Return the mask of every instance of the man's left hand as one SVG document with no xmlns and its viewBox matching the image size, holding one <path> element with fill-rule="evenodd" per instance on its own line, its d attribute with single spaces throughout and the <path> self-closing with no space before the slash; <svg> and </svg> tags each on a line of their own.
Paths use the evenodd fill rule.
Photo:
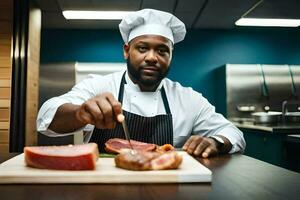
<svg viewBox="0 0 300 200">
<path fill-rule="evenodd" d="M 183 148 L 183 150 L 188 152 L 188 153 L 196 156 L 200 156 L 204 158 L 210 157 L 218 154 L 220 150 L 217 147 L 217 143 L 214 139 L 197 135 L 194 135 L 190 137 L 184 145 Z"/>
</svg>

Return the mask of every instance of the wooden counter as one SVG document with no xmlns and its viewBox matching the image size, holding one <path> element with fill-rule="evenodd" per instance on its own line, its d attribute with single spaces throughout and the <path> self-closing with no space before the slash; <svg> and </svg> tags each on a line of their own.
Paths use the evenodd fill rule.
<svg viewBox="0 0 300 200">
<path fill-rule="evenodd" d="M 18 199 L 44 200 L 51 199 L 70 199 L 74 200 L 79 199 L 131 199 L 129 200 L 140 199 L 146 200 L 149 199 L 182 199 L 186 200 L 191 199 L 240 199 L 244 200 L 263 199 L 287 199 L 291 200 L 295 199 L 299 199 L 300 193 L 300 174 L 254 159 L 244 155 L 234 154 L 236 155 L 229 155 L 221 156 L 209 159 L 199 159 L 199 161 L 213 172 L 212 180 L 211 184 L 117 184 L 92 184 L 88 185 L 72 184 L 65 185 L 61 184 L 57 185 L 1 185 L 0 189 L 1 199 L 7 199 L 11 200 Z"/>
</svg>

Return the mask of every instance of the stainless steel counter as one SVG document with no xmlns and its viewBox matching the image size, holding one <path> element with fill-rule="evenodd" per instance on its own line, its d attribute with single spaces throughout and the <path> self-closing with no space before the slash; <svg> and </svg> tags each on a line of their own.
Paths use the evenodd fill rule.
<svg viewBox="0 0 300 200">
<path fill-rule="evenodd" d="M 286 125 L 282 124 L 256 124 L 252 122 L 240 122 L 232 121 L 233 124 L 239 128 L 255 130 L 264 131 L 271 133 L 290 134 L 300 134 L 300 124 L 290 124 Z"/>
</svg>

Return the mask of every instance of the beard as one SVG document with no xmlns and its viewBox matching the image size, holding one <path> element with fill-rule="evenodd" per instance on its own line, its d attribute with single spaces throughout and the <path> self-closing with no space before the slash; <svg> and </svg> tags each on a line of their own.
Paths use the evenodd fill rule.
<svg viewBox="0 0 300 200">
<path fill-rule="evenodd" d="M 154 65 L 146 64 L 139 67 L 138 66 L 138 70 L 131 62 L 130 57 L 128 57 L 127 62 L 127 66 L 128 72 L 137 82 L 137 83 L 145 86 L 150 87 L 158 86 L 162 80 L 163 79 L 166 77 L 169 71 L 170 67 L 167 68 L 164 72 L 161 68 Z M 156 67 L 157 71 L 154 72 L 156 73 L 149 74 L 145 73 L 144 70 L 145 67 Z"/>
</svg>

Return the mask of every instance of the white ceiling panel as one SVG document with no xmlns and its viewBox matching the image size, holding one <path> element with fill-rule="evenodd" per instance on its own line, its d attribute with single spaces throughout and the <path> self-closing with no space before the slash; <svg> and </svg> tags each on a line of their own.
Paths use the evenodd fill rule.
<svg viewBox="0 0 300 200">
<path fill-rule="evenodd" d="M 140 0 L 99 0 L 57 0 L 62 10 L 84 10 L 82 9 L 89 10 L 120 10 L 124 11 L 133 10 L 138 10 L 140 5 Z"/>
<path fill-rule="evenodd" d="M 42 18 L 43 21 L 42 28 L 49 29 L 56 29 L 54 28 L 61 29 L 118 29 L 118 26 L 120 22 L 120 20 L 73 20 L 67 20 L 59 13 L 44 12 Z"/>
</svg>

